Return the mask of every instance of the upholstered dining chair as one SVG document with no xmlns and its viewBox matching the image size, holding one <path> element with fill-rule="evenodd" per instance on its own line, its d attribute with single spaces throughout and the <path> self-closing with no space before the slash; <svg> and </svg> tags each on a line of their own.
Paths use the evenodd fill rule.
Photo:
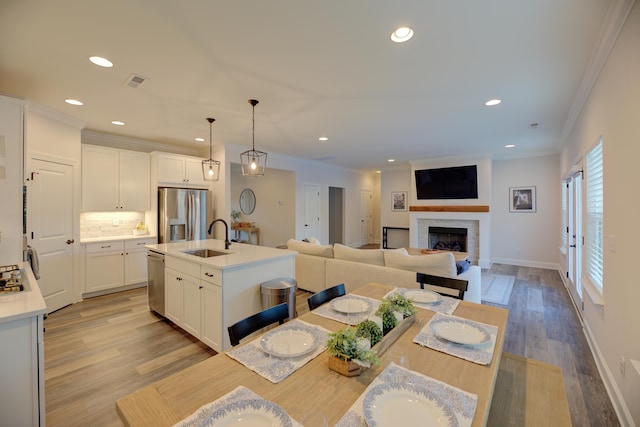
<svg viewBox="0 0 640 427">
<path fill-rule="evenodd" d="M 285 319 L 289 318 L 288 304 L 286 302 L 264 310 L 248 317 L 228 327 L 228 332 L 231 345 L 235 346 L 239 344 L 240 340 L 244 338 L 248 335 L 258 330 L 277 322 L 282 325 Z"/>
<path fill-rule="evenodd" d="M 442 295 L 457 298 L 462 300 L 468 287 L 468 281 L 466 280 L 456 279 L 430 275 L 421 273 L 417 273 L 417 280 L 420 284 L 420 288 L 423 289 L 425 284 L 457 290 L 457 294 L 455 294 L 444 292 L 437 292 Z"/>
<path fill-rule="evenodd" d="M 337 297 L 345 295 L 346 293 L 344 284 L 340 284 L 316 293 L 309 297 L 307 301 L 310 311 L 331 300 Z"/>
</svg>

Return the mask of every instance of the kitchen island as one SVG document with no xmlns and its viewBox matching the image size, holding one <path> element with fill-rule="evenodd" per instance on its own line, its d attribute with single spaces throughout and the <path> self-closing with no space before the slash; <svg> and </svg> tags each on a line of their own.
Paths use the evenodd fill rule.
<svg viewBox="0 0 640 427">
<path fill-rule="evenodd" d="M 225 249 L 224 241 L 212 239 L 182 242 L 146 245 L 146 249 L 165 255 L 165 317 L 218 352 L 231 348 L 227 331 L 227 327 L 246 317 L 262 310 L 260 283 L 282 277 L 294 278 L 295 258 L 296 252 L 287 250 L 239 243 L 233 243 L 229 249 Z"/>
</svg>

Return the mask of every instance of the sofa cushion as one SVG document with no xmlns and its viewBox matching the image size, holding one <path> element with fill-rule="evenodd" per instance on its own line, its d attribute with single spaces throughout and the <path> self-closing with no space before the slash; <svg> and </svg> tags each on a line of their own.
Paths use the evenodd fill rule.
<svg viewBox="0 0 640 427">
<path fill-rule="evenodd" d="M 334 252 L 332 245 L 321 245 L 300 241 L 293 239 L 287 240 L 287 245 L 288 249 L 296 251 L 300 253 L 311 255 L 319 256 L 329 258 L 333 258 Z"/>
<path fill-rule="evenodd" d="M 469 260 L 464 260 L 460 261 L 456 261 L 457 275 L 461 274 L 468 270 L 470 266 L 471 265 Z"/>
<path fill-rule="evenodd" d="M 334 258 L 349 261 L 384 266 L 384 258 L 382 250 L 378 249 L 357 249 L 336 243 L 334 246 Z"/>
<path fill-rule="evenodd" d="M 450 253 L 439 253 L 427 255 L 406 255 L 399 253 L 389 252 L 385 252 L 384 255 L 385 266 L 388 267 L 401 269 L 433 275 L 452 278 L 456 278 L 457 272 L 454 255 Z"/>
</svg>

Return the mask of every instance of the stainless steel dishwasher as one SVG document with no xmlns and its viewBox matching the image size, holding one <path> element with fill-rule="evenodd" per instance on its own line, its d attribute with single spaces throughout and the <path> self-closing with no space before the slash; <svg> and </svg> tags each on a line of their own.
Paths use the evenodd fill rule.
<svg viewBox="0 0 640 427">
<path fill-rule="evenodd" d="M 165 268 L 164 261 L 164 254 L 152 251 L 147 251 L 148 271 L 148 302 L 150 310 L 154 311 L 160 315 L 165 316 L 165 283 L 164 272 Z"/>
</svg>

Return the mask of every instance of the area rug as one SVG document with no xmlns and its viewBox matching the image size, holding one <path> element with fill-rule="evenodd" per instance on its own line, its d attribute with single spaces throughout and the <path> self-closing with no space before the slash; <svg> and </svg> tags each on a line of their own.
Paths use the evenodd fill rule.
<svg viewBox="0 0 640 427">
<path fill-rule="evenodd" d="M 512 291 L 515 280 L 515 277 L 511 276 L 501 275 L 496 274 L 482 273 L 481 280 L 481 300 L 484 302 L 489 302 L 502 305 L 508 305 L 510 296 Z"/>
</svg>

